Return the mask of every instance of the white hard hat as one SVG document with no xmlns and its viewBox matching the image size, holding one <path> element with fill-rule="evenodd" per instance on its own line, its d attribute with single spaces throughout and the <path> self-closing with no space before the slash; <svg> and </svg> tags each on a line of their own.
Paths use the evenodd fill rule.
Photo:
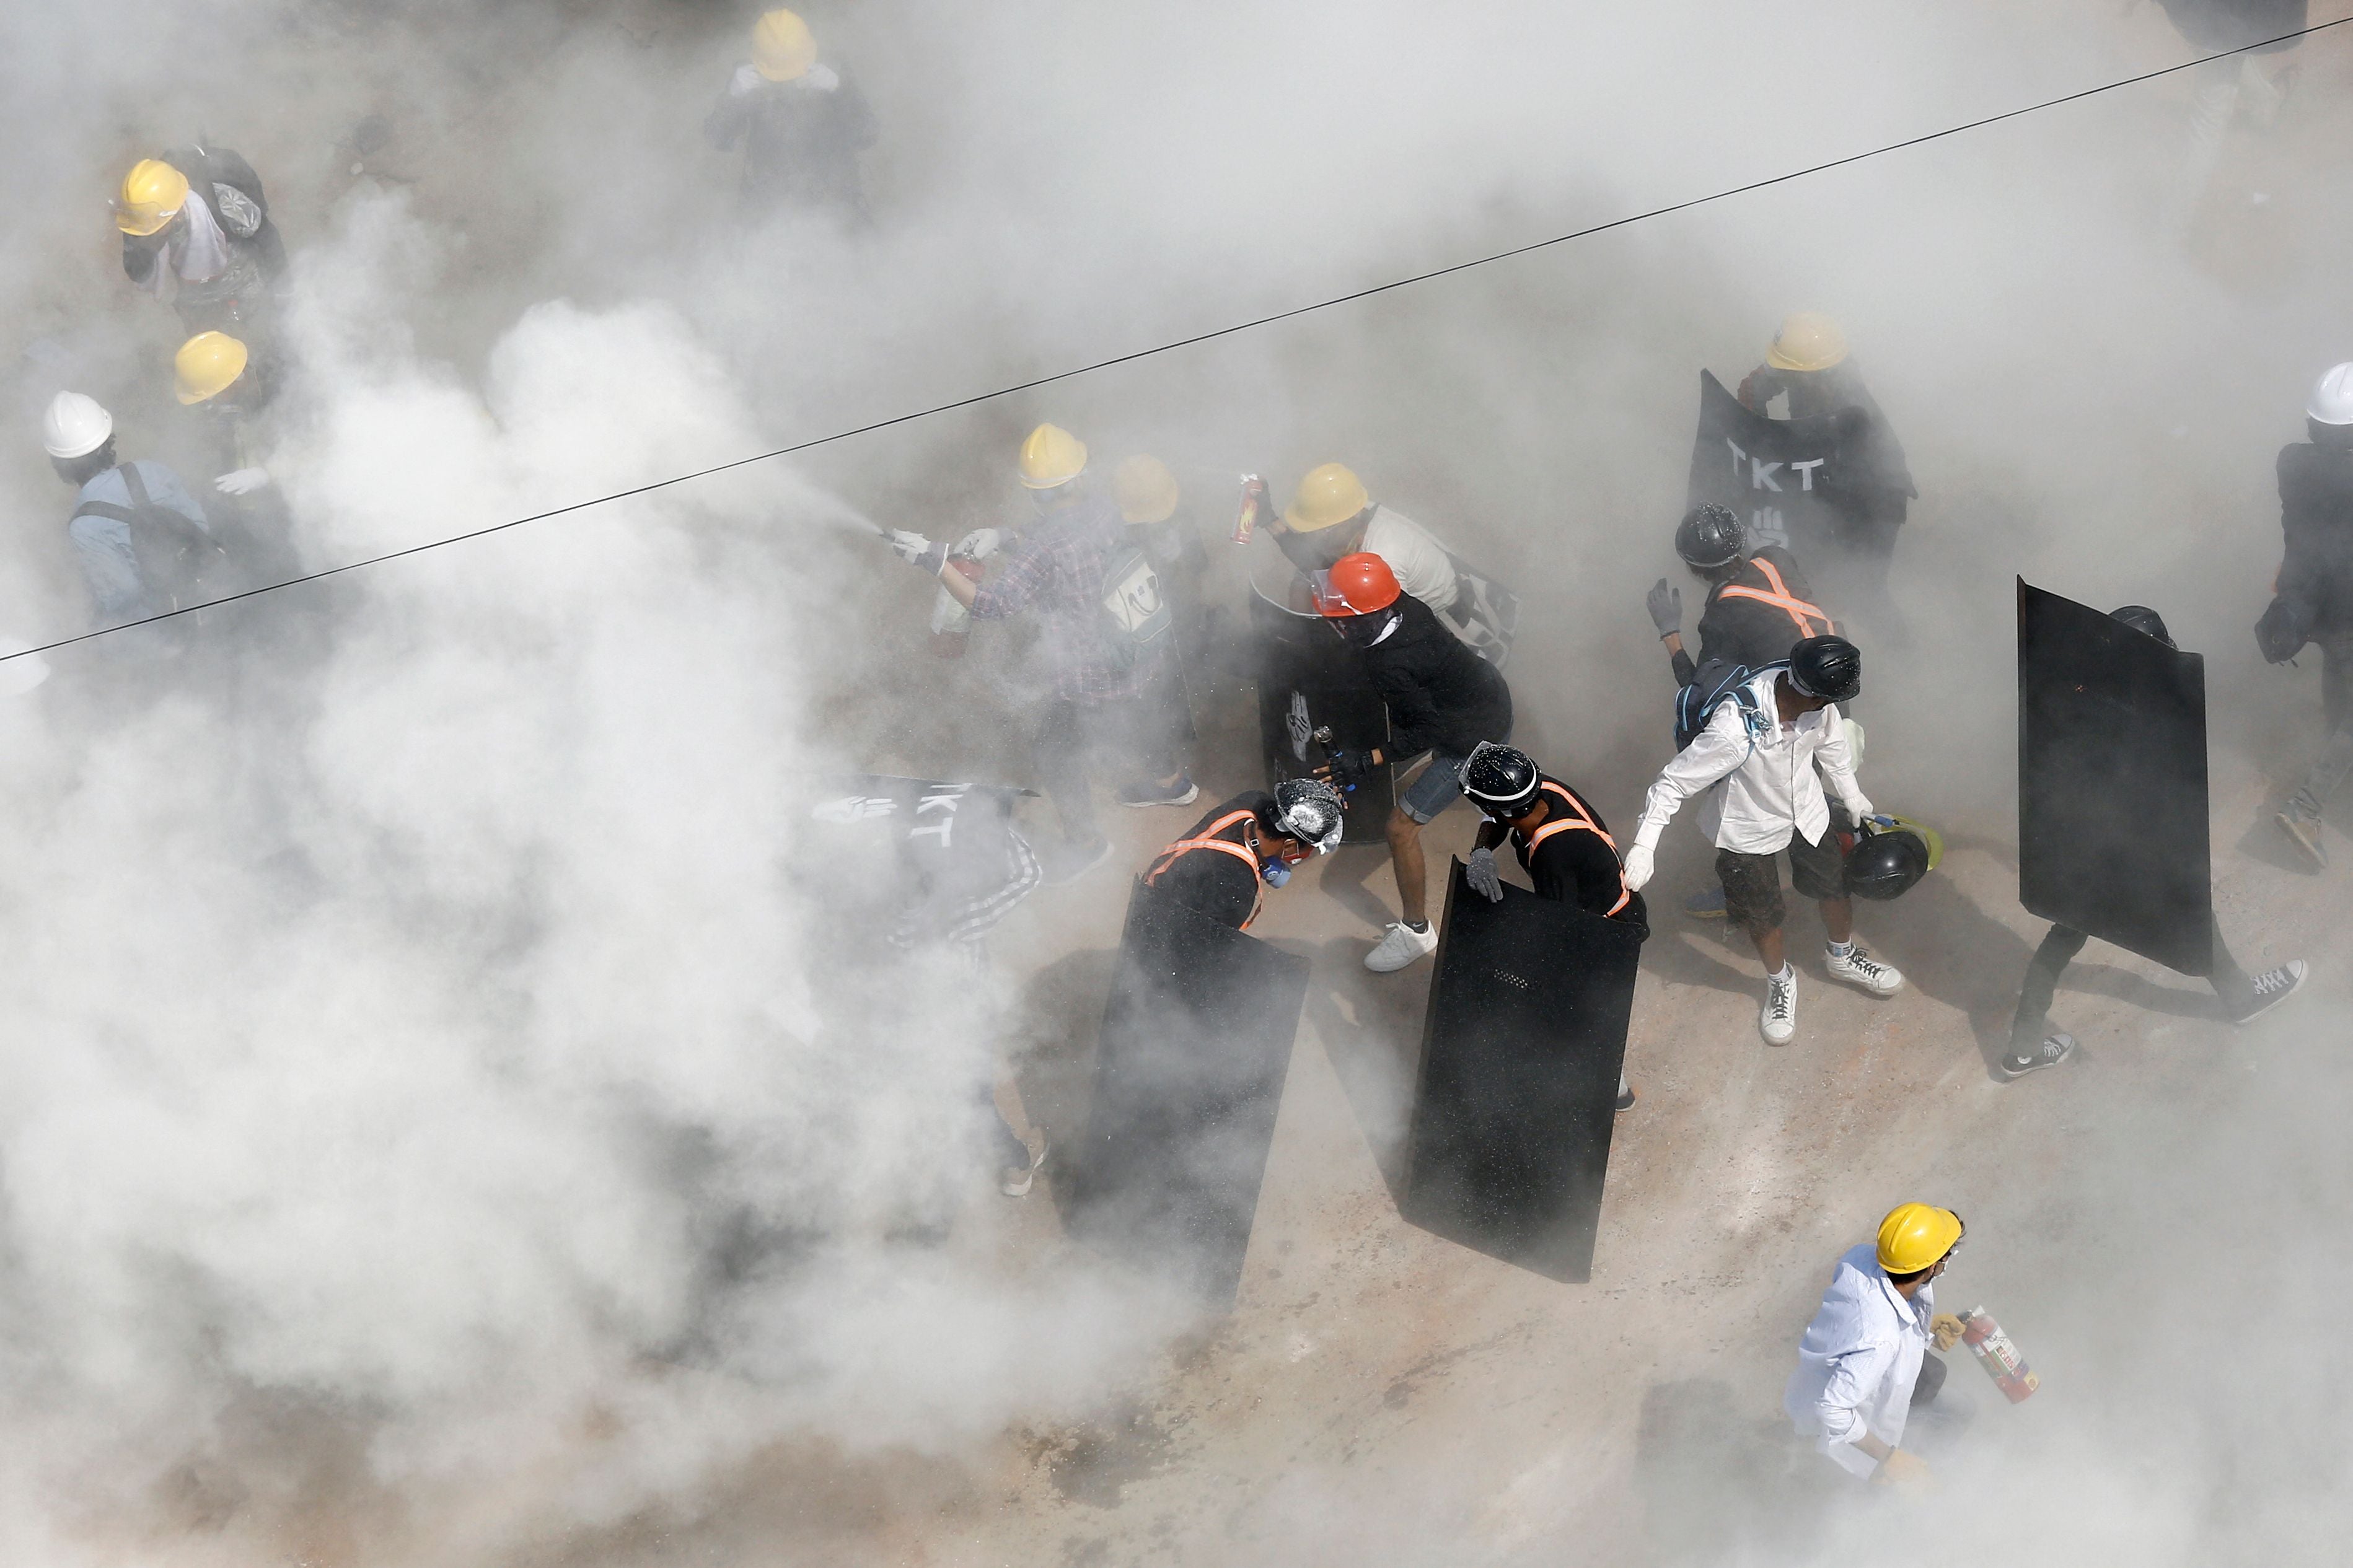
<svg viewBox="0 0 2353 1568">
<path fill-rule="evenodd" d="M 78 393 L 61 392 L 51 401 L 43 417 L 43 445 L 49 457 L 64 459 L 81 458 L 98 450 L 112 434 L 113 423 L 109 412 L 94 399 Z"/>
<path fill-rule="evenodd" d="M 2314 385 L 2307 403 L 2307 416 L 2320 423 L 2334 426 L 2353 426 L 2353 363 L 2338 363 L 2324 374 Z"/>
</svg>

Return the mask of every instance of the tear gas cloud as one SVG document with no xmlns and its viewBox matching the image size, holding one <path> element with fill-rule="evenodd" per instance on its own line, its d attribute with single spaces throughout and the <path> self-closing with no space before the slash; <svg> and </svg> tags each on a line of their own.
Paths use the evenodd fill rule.
<svg viewBox="0 0 2353 1568">
<path fill-rule="evenodd" d="M 1660 759 L 1664 703 L 1634 608 L 1682 506 L 1694 370 L 1728 380 L 1788 308 L 1832 310 L 1906 442 L 1922 493 L 1903 562 L 1915 641 L 1873 655 L 1875 771 L 1997 859 L 2014 838 L 2010 574 L 2163 608 L 2210 669 L 2218 802 L 2297 763 L 2284 693 L 2244 647 L 2273 549 L 2269 455 L 2348 340 L 2323 260 L 2346 220 L 2308 202 L 2273 244 L 2200 267 L 2161 230 L 2183 107 L 2158 83 L 996 401 L 60 652 L 35 698 L 0 704 L 16 830 L 1 846 L 10 1043 L 0 1051 L 0 1548 L 23 1563 L 543 1561 L 650 1509 L 720 1510 L 892 1456 L 875 1513 L 986 1485 L 1004 1432 L 1078 1419 L 1160 1365 L 1192 1324 L 1131 1279 L 1004 1206 L 974 1205 L 973 1088 L 1027 1024 L 1020 962 L 883 963 L 846 938 L 860 853 L 808 820 L 811 783 L 870 769 L 942 778 L 1021 778 L 1001 660 L 934 666 L 922 652 L 929 588 L 889 563 L 874 526 L 955 532 L 1005 519 L 1010 452 L 1029 424 L 1070 425 L 1102 454 L 1152 450 L 1178 468 L 1206 518 L 1245 467 L 1289 478 L 1338 456 L 1506 575 L 1529 606 L 1513 679 L 1538 757 L 1625 816 Z M 0 472 L 18 527 L 0 562 L 0 629 L 37 642 L 88 626 L 62 537 L 65 495 L 26 435 L 62 386 L 115 411 L 127 456 L 176 441 L 170 315 L 123 284 L 102 200 L 132 159 L 204 132 L 251 159 L 293 249 L 298 393 L 278 462 L 310 570 L 551 510 L 1795 168 L 2149 68 L 2188 52 L 2154 8 L 1208 4 L 1180 9 L 1027 1 L 967 13 L 895 0 L 806 7 L 873 97 L 875 223 L 752 222 L 698 133 L 756 9 L 622 1 L 23 7 L 0 22 L 0 113 L 17 152 L 0 273 L 19 374 Z M 1694 1331 L 1724 1352 L 1741 1407 L 1767 1412 L 1820 1272 L 1892 1183 L 1945 1182 L 1971 1217 L 1971 1268 L 2061 1327 L 2045 1342 L 2108 1402 L 2039 1409 L 2019 1507 L 2061 1551 L 2107 1539 L 2157 1560 L 2230 1560 L 2232 1528 L 2284 1552 L 2342 1521 L 2309 1453 L 2342 1450 L 2343 1421 L 2298 1391 L 2333 1382 L 2339 1268 L 2269 1288 L 2289 1237 L 2342 1216 L 2290 1199 L 2274 1224 L 2246 1217 L 2276 1197 L 2334 1191 L 2340 993 L 2226 1095 L 2184 1068 L 2002 1143 L 2042 1179 L 1968 1158 L 1962 1133 L 1905 1122 L 1872 1145 L 1866 1192 L 1831 1180 L 1801 1234 L 1788 1215 L 1668 1228 L 1725 1260 L 1709 1276 L 1756 1328 Z M 1395 1561 L 1514 1561 L 1607 1506 L 1566 1475 L 1487 1496 L 1489 1477 L 1440 1465 L 1410 1506 L 1303 1464 L 1257 1514 L 1268 1561 L 1356 1542 Z M 1705 1425 L 1595 1471 L 1630 1479 L 1654 1560 L 1806 1562 L 1835 1528 L 1774 1511 Z M 2158 1322 L 2265 1345 L 2167 1405 L 2147 1368 L 2185 1353 Z M 2037 1561 L 1957 1498 L 1936 1503 L 1931 1559 Z M 1101 931 L 1027 910 L 1008 932 L 1039 959 Z M 1676 1506 L 1678 1476 L 1733 1476 L 1742 1511 Z M 2316 81 L 2339 82 L 2348 46 L 2334 34 L 2305 49 Z M 2186 1237 L 2231 1270 L 2157 1268 Z M 358 153 L 353 129 L 384 116 L 391 140 Z M 2231 1502 L 2205 1479 L 2227 1473 L 2259 1500 Z"/>
</svg>

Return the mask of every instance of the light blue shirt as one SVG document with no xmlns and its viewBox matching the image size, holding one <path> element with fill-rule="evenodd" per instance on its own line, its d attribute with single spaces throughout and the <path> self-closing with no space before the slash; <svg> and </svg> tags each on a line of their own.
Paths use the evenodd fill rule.
<svg viewBox="0 0 2353 1568">
<path fill-rule="evenodd" d="M 172 607 L 159 588 L 147 584 L 141 574 L 129 524 L 116 518 L 86 513 L 79 509 L 92 501 L 130 509 L 133 503 L 128 485 L 119 467 L 96 476 L 79 490 L 68 532 L 102 622 L 118 623 L 160 613 Z M 135 468 L 152 504 L 179 513 L 209 534 L 210 527 L 200 505 L 175 472 L 159 463 L 142 460 L 127 466 Z"/>
<path fill-rule="evenodd" d="M 1799 1433 L 1814 1439 L 1819 1451 L 1856 1475 L 1869 1476 L 1878 1462 L 1852 1445 L 1867 1432 L 1892 1447 L 1900 1445 L 1929 1337 L 1934 1288 L 1924 1282 L 1908 1301 L 1900 1294 L 1876 1259 L 1875 1243 L 1863 1243 L 1842 1255 L 1816 1315 L 1799 1343 L 1799 1364 L 1785 1388 L 1785 1411 Z"/>
</svg>

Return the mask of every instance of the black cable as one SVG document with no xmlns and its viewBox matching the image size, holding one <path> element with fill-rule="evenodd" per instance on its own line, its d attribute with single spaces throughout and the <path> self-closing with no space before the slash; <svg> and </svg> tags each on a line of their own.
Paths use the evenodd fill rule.
<svg viewBox="0 0 2353 1568">
<path fill-rule="evenodd" d="M 626 499 L 967 407 L 1378 295 L 1954 136 L 2188 70 L 2213 61 L 2264 49 L 2353 22 L 2348 16 L 1841 157 L 1789 172 L 1196 334 L 647 484 L 404 548 L 4 655 L 0 662 L 38 654 L 466 542 L 577 510 Z"/>
</svg>

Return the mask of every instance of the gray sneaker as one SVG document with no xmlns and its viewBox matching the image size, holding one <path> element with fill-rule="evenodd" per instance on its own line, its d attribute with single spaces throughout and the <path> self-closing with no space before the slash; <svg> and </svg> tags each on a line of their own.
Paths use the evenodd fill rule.
<svg viewBox="0 0 2353 1568">
<path fill-rule="evenodd" d="M 2022 1053 L 2015 1049 L 2000 1063 L 1999 1069 L 2003 1081 L 2012 1081 L 2032 1072 L 2057 1066 L 2071 1055 L 2076 1045 L 2071 1035 L 2059 1031 L 2052 1031 L 2039 1047 Z"/>
<path fill-rule="evenodd" d="M 2306 961 L 2296 960 L 2253 976 L 2252 982 L 2253 995 L 2251 1005 L 2234 1017 L 2233 1022 L 2242 1025 L 2248 1023 L 2284 1000 L 2299 988 L 2308 974 L 2308 965 Z"/>
<path fill-rule="evenodd" d="M 2326 869 L 2329 864 L 2322 837 L 2322 826 L 2318 819 L 2305 816 L 2291 808 L 2275 814 L 2275 820 L 2284 832 L 2314 864 L 2316 868 Z"/>
</svg>

